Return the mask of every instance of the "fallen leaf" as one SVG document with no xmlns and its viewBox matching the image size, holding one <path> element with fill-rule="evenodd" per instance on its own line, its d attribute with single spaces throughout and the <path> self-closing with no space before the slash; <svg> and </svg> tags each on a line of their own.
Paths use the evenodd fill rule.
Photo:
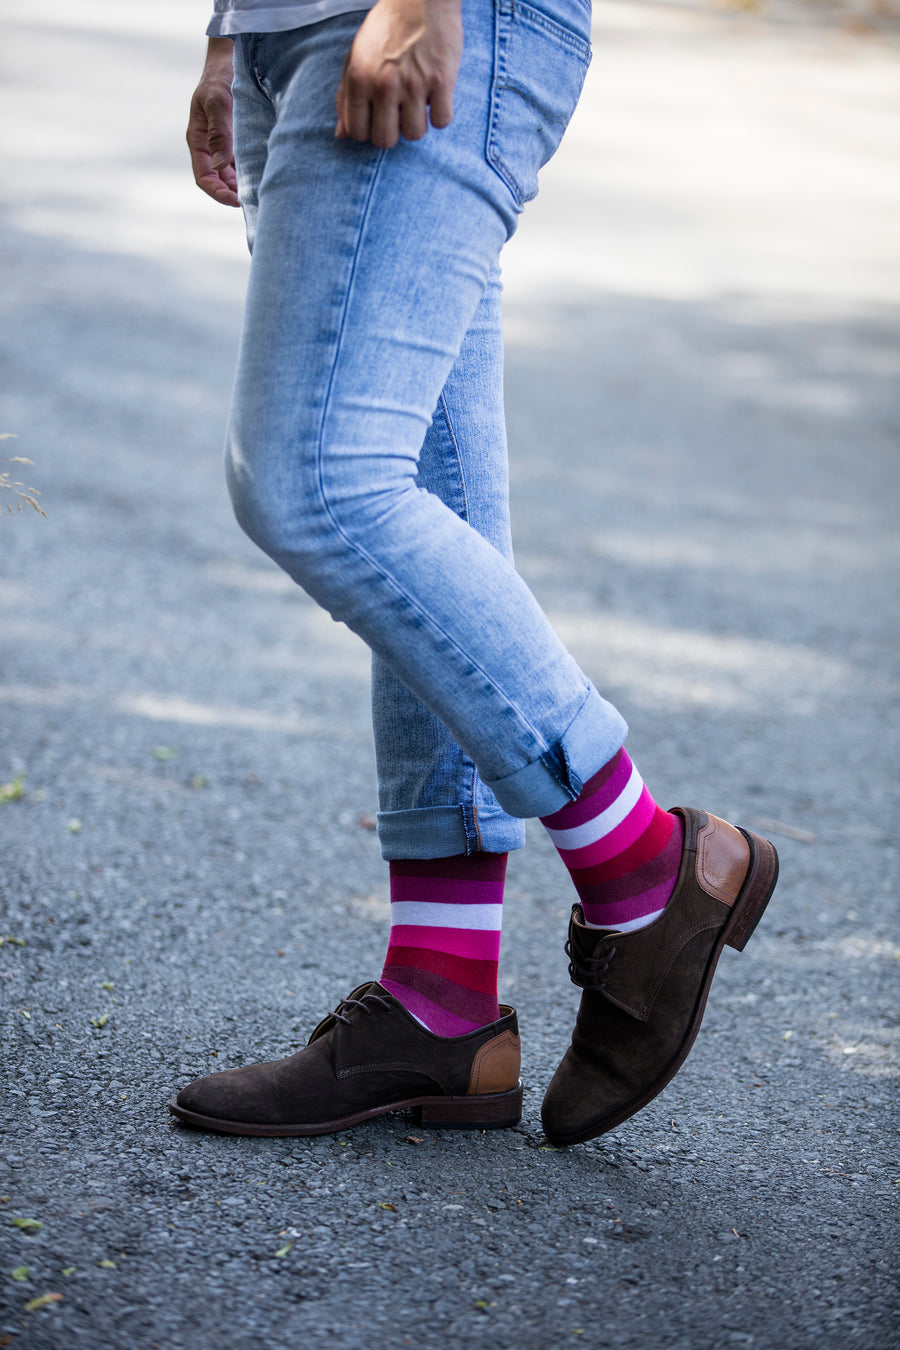
<svg viewBox="0 0 900 1350">
<path fill-rule="evenodd" d="M 91 1019 L 91 1025 L 98 1029 L 101 1029 L 105 1027 L 109 1019 L 109 1013 L 107 1012 L 100 1016 Z"/>
<path fill-rule="evenodd" d="M 17 1217 L 12 1220 L 13 1225 L 18 1228 L 25 1231 L 37 1231 L 43 1228 L 43 1223 L 34 1219 Z"/>
<path fill-rule="evenodd" d="M 189 786 L 193 789 L 200 789 L 208 786 L 209 780 L 207 776 L 202 774 L 198 774 L 191 777 L 189 781 Z"/>
<path fill-rule="evenodd" d="M 65 1276 L 70 1276 L 75 1273 L 77 1267 L 71 1266 L 62 1269 L 61 1273 Z"/>
<path fill-rule="evenodd" d="M 63 1299 L 63 1294 L 56 1292 L 51 1292 L 34 1298 L 25 1304 L 25 1311 L 30 1312 L 60 1301 Z"/>
<path fill-rule="evenodd" d="M 20 1266 L 11 1271 L 11 1277 L 14 1281 L 23 1282 L 27 1281 L 29 1278 L 29 1268 L 26 1266 Z"/>
<path fill-rule="evenodd" d="M 392 1212 L 398 1212 L 396 1206 L 389 1202 L 381 1202 L 380 1207 L 385 1210 Z"/>
<path fill-rule="evenodd" d="M 11 782 L 0 784 L 0 804 L 7 804 L 11 802 L 19 800 L 24 796 L 25 786 L 25 775 L 18 774 Z"/>
<path fill-rule="evenodd" d="M 26 1008 L 22 1008 L 24 1009 L 20 1009 L 21 1015 L 27 1020 L 31 1020 L 31 1012 Z"/>
<path fill-rule="evenodd" d="M 100 987 L 108 992 L 112 992 L 114 988 L 114 982 L 110 981 L 103 981 Z"/>
<path fill-rule="evenodd" d="M 103 1259 L 97 1262 L 98 1268 L 109 1269 L 117 1269 L 116 1262 L 110 1259 Z"/>
<path fill-rule="evenodd" d="M 286 1257 L 291 1250 L 293 1245 L 293 1242 L 288 1242 L 274 1253 L 276 1258 L 281 1258 Z"/>
<path fill-rule="evenodd" d="M 177 757 L 178 753 L 177 749 L 165 746 L 158 746 L 153 748 L 153 757 L 160 761 L 165 761 L 173 759 Z"/>
<path fill-rule="evenodd" d="M 425 1141 L 423 1137 L 407 1136 L 407 1141 L 415 1145 L 421 1144 Z"/>
<path fill-rule="evenodd" d="M 67 823 L 67 827 L 68 831 L 74 834 L 81 832 L 82 826 L 81 820 L 77 818 L 72 818 Z"/>
</svg>

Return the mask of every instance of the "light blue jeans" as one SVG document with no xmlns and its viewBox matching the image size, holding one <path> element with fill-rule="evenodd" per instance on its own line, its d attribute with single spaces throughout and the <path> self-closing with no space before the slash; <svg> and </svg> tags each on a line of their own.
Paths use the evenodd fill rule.
<svg viewBox="0 0 900 1350">
<path fill-rule="evenodd" d="M 537 171 L 555 150 L 578 99 L 589 58 L 590 6 L 587 0 L 469 0 L 464 5 L 465 46 L 450 127 L 386 150 L 334 138 L 334 97 L 346 53 L 363 14 L 349 14 L 289 32 L 243 35 L 235 44 L 235 143 L 240 194 L 253 258 L 226 454 L 228 479 L 237 518 L 249 536 L 334 617 L 360 635 L 373 651 L 373 711 L 380 799 L 379 838 L 386 858 L 440 857 L 478 850 L 504 852 L 523 843 L 523 817 L 552 813 L 577 796 L 584 781 L 615 754 L 626 736 L 624 719 L 595 690 L 553 631 L 513 564 L 509 534 L 498 258 L 524 204 L 537 192 Z"/>
</svg>

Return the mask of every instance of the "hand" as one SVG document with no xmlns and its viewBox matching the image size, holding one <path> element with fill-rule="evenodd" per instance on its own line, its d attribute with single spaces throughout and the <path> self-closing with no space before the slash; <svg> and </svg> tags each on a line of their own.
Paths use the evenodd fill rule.
<svg viewBox="0 0 900 1350">
<path fill-rule="evenodd" d="M 212 38 L 209 42 L 203 74 L 191 101 L 187 137 L 195 181 L 202 190 L 221 204 L 239 207 L 233 149 L 231 81 L 233 65 L 233 42 L 227 38 Z"/>
<path fill-rule="evenodd" d="M 336 98 L 337 116 L 336 137 L 372 142 L 378 148 L 393 148 L 399 139 L 421 140 L 430 124 L 438 129 L 451 124 L 453 94 L 463 47 L 461 0 L 377 0 L 359 29 L 346 60 Z"/>
</svg>

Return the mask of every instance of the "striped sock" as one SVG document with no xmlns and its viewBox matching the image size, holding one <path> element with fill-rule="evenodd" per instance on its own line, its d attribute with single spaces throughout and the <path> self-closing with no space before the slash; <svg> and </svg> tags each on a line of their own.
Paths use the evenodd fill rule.
<svg viewBox="0 0 900 1350">
<path fill-rule="evenodd" d="M 432 860 L 390 862 L 391 931 L 381 984 L 433 1033 L 446 1037 L 460 1036 L 498 1019 L 497 974 L 500 945 L 502 904 L 507 854 L 479 853 Z"/>
<path fill-rule="evenodd" d="M 542 820 L 575 884 L 588 926 L 627 932 L 646 926 L 661 914 L 675 887 L 681 862 L 684 836 L 680 818 L 662 810 L 652 798 L 624 748 L 588 781 L 577 800 Z"/>
</svg>

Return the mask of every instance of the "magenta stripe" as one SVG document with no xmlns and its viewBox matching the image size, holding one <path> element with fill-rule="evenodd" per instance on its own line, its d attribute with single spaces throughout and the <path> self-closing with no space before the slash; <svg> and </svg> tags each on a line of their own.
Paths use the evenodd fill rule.
<svg viewBox="0 0 900 1350">
<path fill-rule="evenodd" d="M 542 824 L 551 829 L 570 829 L 593 819 L 612 804 L 624 789 L 630 779 L 633 767 L 631 760 L 624 749 L 619 752 L 618 763 L 612 761 L 615 767 L 610 775 L 595 788 L 590 788 L 596 778 L 600 778 L 603 771 L 592 779 L 576 802 L 571 803 L 551 816 L 542 818 Z"/>
<path fill-rule="evenodd" d="M 462 880 L 433 878 L 428 881 L 426 889 L 420 879 L 410 876 L 394 876 L 391 880 L 391 901 L 414 901 L 420 903 L 485 904 L 502 904 L 504 889 L 503 882 L 486 881 L 475 883 Z"/>
<path fill-rule="evenodd" d="M 390 940 L 394 945 L 408 947 L 420 947 L 479 960 L 499 961 L 501 935 L 499 931 L 484 930 L 451 929 L 408 925 L 394 925 L 391 929 Z"/>
<path fill-rule="evenodd" d="M 483 1026 L 497 1018 L 497 998 L 495 992 L 484 993 L 463 988 L 451 980 L 436 973 L 413 967 L 396 966 L 387 962 L 380 981 L 387 986 L 386 982 L 402 987 L 405 992 L 411 990 L 427 998 L 438 1007 L 452 1011 L 453 1015 L 470 1021 L 473 1026 Z"/>
<path fill-rule="evenodd" d="M 657 809 L 656 803 L 645 786 L 636 805 L 622 823 L 608 834 L 594 843 L 583 848 L 570 850 L 558 850 L 563 861 L 570 870 L 581 869 L 598 865 L 621 853 L 639 838 L 651 822 Z"/>
<path fill-rule="evenodd" d="M 436 1035 L 450 1037 L 463 1035 L 477 1028 L 476 1024 L 456 1016 L 418 992 L 398 985 L 396 990 L 389 989 L 411 1013 L 427 1025 Z"/>
</svg>

